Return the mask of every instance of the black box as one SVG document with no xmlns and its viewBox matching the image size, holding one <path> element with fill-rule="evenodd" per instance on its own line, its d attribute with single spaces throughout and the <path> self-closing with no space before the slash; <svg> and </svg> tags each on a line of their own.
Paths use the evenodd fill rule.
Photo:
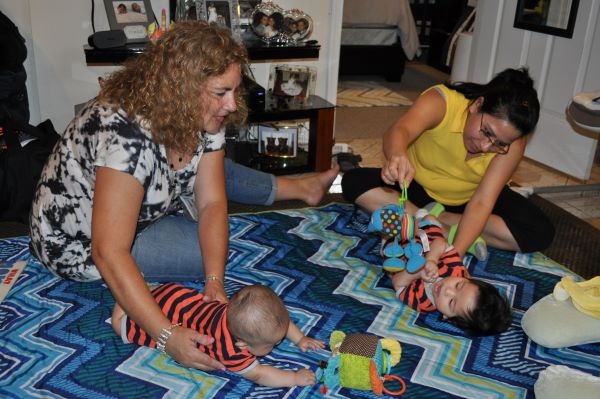
<svg viewBox="0 0 600 399">
<path fill-rule="evenodd" d="M 243 75 L 242 83 L 246 91 L 247 107 L 252 111 L 264 111 L 265 105 L 265 89 L 248 76 Z"/>
</svg>

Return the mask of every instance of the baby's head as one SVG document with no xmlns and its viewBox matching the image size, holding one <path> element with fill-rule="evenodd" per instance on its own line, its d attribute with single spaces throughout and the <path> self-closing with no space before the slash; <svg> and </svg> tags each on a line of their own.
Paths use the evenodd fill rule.
<svg viewBox="0 0 600 399">
<path fill-rule="evenodd" d="M 271 352 L 273 348 L 285 338 L 290 322 L 287 310 L 282 300 L 268 287 L 260 285 L 251 285 L 243 288 L 232 296 L 228 306 L 227 315 L 227 326 L 231 334 L 235 338 L 237 346 L 248 351 L 256 356 L 263 356 Z"/>
<path fill-rule="evenodd" d="M 511 323 L 511 313 L 510 306 L 506 298 L 502 296 L 494 286 L 486 282 L 480 280 L 461 277 L 446 277 L 432 285 L 432 292 L 437 310 L 441 312 L 449 322 L 475 336 L 494 335 L 507 330 Z"/>
</svg>

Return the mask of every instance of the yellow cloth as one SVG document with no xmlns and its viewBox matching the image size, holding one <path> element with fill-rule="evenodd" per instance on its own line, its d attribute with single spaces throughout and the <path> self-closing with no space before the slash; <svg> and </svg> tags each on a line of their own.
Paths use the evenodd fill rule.
<svg viewBox="0 0 600 399">
<path fill-rule="evenodd" d="M 596 318 L 600 319 L 600 276 L 598 276 L 586 281 L 580 282 L 575 282 L 569 277 L 564 277 L 555 286 L 553 294 L 556 299 L 560 301 L 564 301 L 570 297 L 574 306 L 583 313 Z"/>
<path fill-rule="evenodd" d="M 437 85 L 427 90 L 436 89 L 442 93 L 446 101 L 446 112 L 444 118 L 438 126 L 424 132 L 410 146 L 408 150 L 408 156 L 416 171 L 415 179 L 426 191 L 429 195 L 438 202 L 447 205 L 460 205 L 468 202 L 475 191 L 490 163 L 496 154 L 492 153 L 482 154 L 466 161 L 467 152 L 463 142 L 463 130 L 467 119 L 470 100 L 466 99 L 462 94 L 443 85 Z"/>
</svg>

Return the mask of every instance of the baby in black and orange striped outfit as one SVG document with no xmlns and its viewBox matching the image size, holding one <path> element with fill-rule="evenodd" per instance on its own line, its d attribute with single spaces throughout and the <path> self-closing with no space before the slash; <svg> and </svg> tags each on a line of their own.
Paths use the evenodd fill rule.
<svg viewBox="0 0 600 399">
<path fill-rule="evenodd" d="M 436 310 L 442 313 L 444 319 L 475 336 L 500 334 L 511 325 L 511 311 L 508 302 L 493 285 L 481 280 L 471 278 L 458 252 L 446 240 L 445 233 L 435 218 L 430 215 L 423 217 L 428 223 L 420 223 L 421 234 L 415 234 L 414 240 L 426 250 L 423 254 L 423 266 L 412 274 L 407 269 L 389 273 L 395 290 L 400 301 L 422 313 L 429 313 Z M 385 248 L 394 244 L 394 238 L 388 238 L 383 243 L 381 252 L 385 259 Z M 410 242 L 400 241 L 395 244 L 404 247 Z"/>
<path fill-rule="evenodd" d="M 323 349 L 325 344 L 318 340 L 306 337 L 298 327 L 290 320 L 288 312 L 283 302 L 270 288 L 260 285 L 246 286 L 233 295 L 229 303 L 211 302 L 204 302 L 202 293 L 192 288 L 173 283 L 165 283 L 153 289 L 152 294 L 164 313 L 175 324 L 179 324 L 214 338 L 214 343 L 204 346 L 198 346 L 200 350 L 222 363 L 227 369 L 261 385 L 273 387 L 284 387 L 312 385 L 316 383 L 315 375 L 309 368 L 296 371 L 278 369 L 258 362 L 257 357 L 266 355 L 286 337 L 303 351 Z M 155 348 L 157 342 L 125 314 L 120 306 L 116 303 L 112 317 L 113 327 L 125 342 Z"/>
</svg>

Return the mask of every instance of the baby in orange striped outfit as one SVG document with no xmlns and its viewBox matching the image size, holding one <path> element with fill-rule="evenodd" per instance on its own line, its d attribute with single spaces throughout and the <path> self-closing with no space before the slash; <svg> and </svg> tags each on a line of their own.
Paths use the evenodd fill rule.
<svg viewBox="0 0 600 399">
<path fill-rule="evenodd" d="M 152 294 L 166 316 L 171 319 L 172 323 L 182 325 L 214 338 L 214 343 L 204 346 L 198 346 L 200 350 L 222 363 L 228 370 L 236 373 L 258 384 L 273 387 L 284 387 L 312 385 L 316 383 L 315 375 L 309 368 L 296 371 L 279 369 L 258 363 L 257 357 L 266 355 L 286 337 L 304 352 L 324 348 L 324 343 L 318 340 L 306 337 L 294 323 L 290 321 L 288 312 L 283 302 L 270 288 L 260 285 L 246 286 L 233 295 L 229 303 L 211 302 L 204 302 L 202 293 L 192 288 L 173 283 L 165 283 L 153 289 Z M 116 303 L 112 317 L 113 328 L 122 338 L 124 342 L 155 348 L 157 343 L 125 314 L 120 306 Z"/>
<path fill-rule="evenodd" d="M 421 227 L 426 236 L 415 235 L 415 240 L 429 251 L 423 253 L 426 261 L 423 267 L 414 273 L 409 273 L 406 269 L 395 273 L 390 273 L 395 291 L 402 302 L 420 312 L 429 313 L 436 310 L 442 313 L 444 319 L 475 336 L 499 334 L 507 329 L 511 323 L 510 305 L 494 286 L 487 282 L 471 278 L 458 252 L 446 240 L 444 231 L 433 216 L 425 216 L 429 222 Z M 382 256 L 386 246 L 393 245 L 393 239 L 388 239 L 382 245 Z M 404 247 L 408 242 L 400 242 Z"/>
</svg>

